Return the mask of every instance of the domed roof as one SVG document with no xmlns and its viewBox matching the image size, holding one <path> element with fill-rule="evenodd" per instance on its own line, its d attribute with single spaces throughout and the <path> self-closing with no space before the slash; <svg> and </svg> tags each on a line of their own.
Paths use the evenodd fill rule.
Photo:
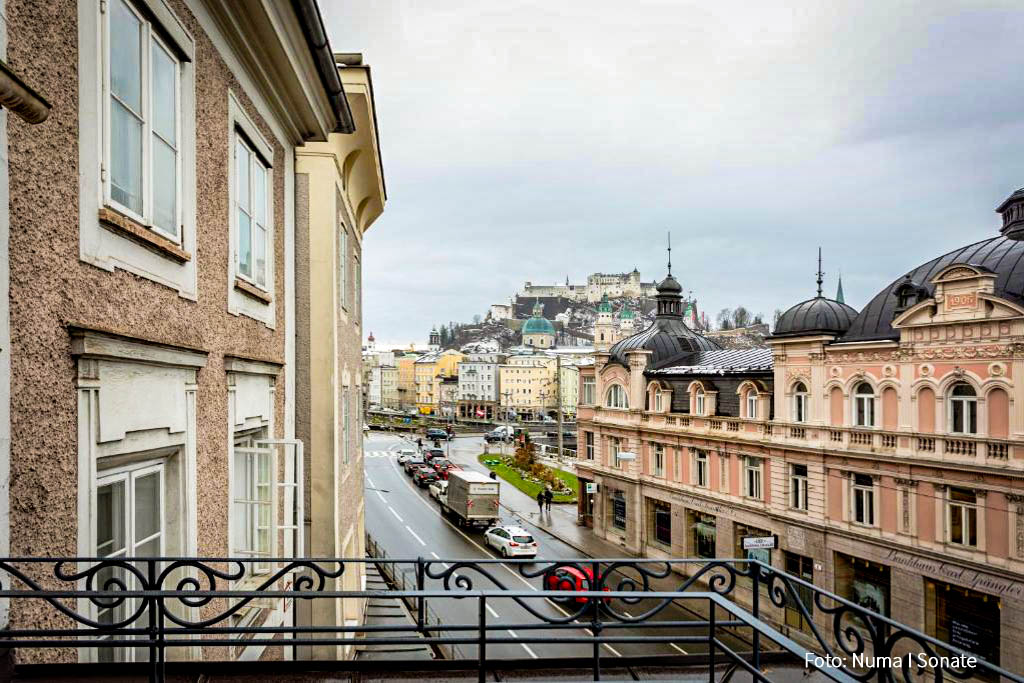
<svg viewBox="0 0 1024 683">
<path fill-rule="evenodd" d="M 722 348 L 718 343 L 702 336 L 687 327 L 680 317 L 659 316 L 652 325 L 641 332 L 618 342 L 612 346 L 609 352 L 611 360 L 627 365 L 627 353 L 632 350 L 643 349 L 652 351 L 648 367 L 654 369 L 676 364 L 690 355 L 704 351 L 718 350 Z"/>
<path fill-rule="evenodd" d="M 531 317 L 524 324 L 522 328 L 522 334 L 546 334 L 555 335 L 555 329 L 552 323 L 548 320 L 544 318 Z"/>
<path fill-rule="evenodd" d="M 986 269 L 995 274 L 994 295 L 1024 306 L 1024 242 L 1018 240 L 1000 236 L 971 244 L 928 261 L 895 280 L 873 298 L 856 317 L 840 341 L 863 341 L 883 339 L 899 339 L 899 332 L 891 326 L 898 303 L 896 292 L 908 281 L 931 295 L 935 292 L 931 279 L 948 266 L 957 263 L 968 264 Z"/>
<path fill-rule="evenodd" d="M 773 331 L 772 337 L 800 336 L 815 334 L 841 334 L 847 331 L 858 314 L 856 310 L 844 303 L 821 296 L 818 296 L 791 307 L 781 315 Z"/>
<path fill-rule="evenodd" d="M 670 273 L 662 282 L 658 284 L 657 289 L 658 293 L 671 293 L 680 294 L 682 291 L 682 287 L 674 277 Z"/>
</svg>

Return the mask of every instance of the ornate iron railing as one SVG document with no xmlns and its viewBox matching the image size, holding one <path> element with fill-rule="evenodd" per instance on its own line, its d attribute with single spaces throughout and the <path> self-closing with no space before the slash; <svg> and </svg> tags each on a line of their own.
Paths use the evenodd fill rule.
<svg viewBox="0 0 1024 683">
<path fill-rule="evenodd" d="M 64 661 L 97 660 L 97 652 L 111 659 L 125 653 L 142 653 L 152 680 L 165 680 L 168 650 L 193 652 L 205 662 L 230 659 L 234 649 L 267 645 L 302 647 L 352 645 L 355 637 L 378 645 L 421 644 L 446 647 L 466 658 L 451 661 L 452 668 L 473 664 L 481 681 L 496 664 L 489 648 L 506 644 L 561 643 L 590 645 L 588 664 L 597 680 L 607 662 L 601 647 L 622 643 L 691 643 L 703 649 L 702 662 L 712 683 L 724 664 L 749 672 L 757 682 L 770 680 L 762 665 L 770 644 L 802 666 L 817 669 L 833 680 L 888 682 L 980 678 L 1024 683 L 1023 677 L 760 562 L 749 560 L 645 560 L 631 559 L 527 560 L 430 559 L 421 557 L 352 559 L 126 558 L 0 559 L 0 599 L 8 601 L 10 625 L 3 635 L 7 647 L 17 650 L 19 662 L 32 662 L 34 648 L 59 649 Z M 413 621 L 406 626 L 365 624 L 309 625 L 285 621 L 243 621 L 238 617 L 257 606 L 267 611 L 287 602 L 292 615 L 303 601 L 383 597 L 404 601 L 412 607 Z M 337 589 L 346 572 L 372 562 L 390 577 L 407 568 L 413 589 L 378 591 Z M 428 620 L 429 606 L 451 600 L 474 602 L 473 619 Z M 786 634 L 773 625 L 773 610 L 799 612 L 806 631 Z M 515 603 L 530 616 L 524 621 L 495 623 L 488 616 L 494 605 Z M 681 619 L 666 609 L 683 604 L 696 618 Z M 749 609 L 732 600 L 741 589 L 749 594 Z M 746 652 L 736 649 L 736 634 L 750 644 Z"/>
</svg>

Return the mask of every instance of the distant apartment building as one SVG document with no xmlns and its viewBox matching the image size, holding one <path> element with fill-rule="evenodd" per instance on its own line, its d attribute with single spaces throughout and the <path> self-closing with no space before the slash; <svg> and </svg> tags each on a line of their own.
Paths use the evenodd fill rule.
<svg viewBox="0 0 1024 683">
<path fill-rule="evenodd" d="M 416 353 L 406 353 L 396 357 L 395 362 L 397 374 L 397 386 L 398 406 L 399 410 L 408 410 L 416 408 L 417 400 L 415 373 L 415 361 L 420 357 Z"/>
<path fill-rule="evenodd" d="M 398 385 L 398 371 L 396 367 L 388 365 L 380 365 L 372 368 L 369 378 L 369 388 L 367 395 L 369 408 L 377 407 L 387 409 L 398 409 L 399 402 Z"/>
<path fill-rule="evenodd" d="M 439 350 L 420 355 L 413 363 L 416 408 L 422 414 L 436 414 L 442 402 L 441 387 L 442 381 L 448 379 L 457 379 L 458 364 L 464 357 L 462 353 L 452 350 Z"/>
<path fill-rule="evenodd" d="M 557 410 L 556 361 L 554 357 L 544 354 L 520 354 L 509 356 L 504 363 L 499 365 L 499 382 L 500 390 L 499 419 L 537 420 Z"/>
<path fill-rule="evenodd" d="M 1024 671 L 1024 529 L 1024 354 L 1018 341 L 1024 334 L 1024 189 L 999 206 L 1003 233 L 936 257 L 894 279 L 860 311 L 822 295 L 820 273 L 817 295 L 782 313 L 766 348 L 730 350 L 688 328 L 681 314 L 681 286 L 670 276 L 659 285 L 657 318 L 653 326 L 596 354 L 594 366 L 581 368 L 578 472 L 581 484 L 597 483 L 597 493 L 581 497 L 579 512 L 597 534 L 646 557 L 730 558 L 752 556 L 937 638 L 973 652 L 1011 671 Z M 799 609 L 780 609 L 762 599 L 761 612 L 793 638 L 803 638 L 811 627 Z M 810 604 L 811 618 L 824 633 L 831 627 L 832 617 Z M 752 592 L 748 580 L 736 594 L 749 604 Z M 758 538 L 762 549 L 747 550 L 744 540 Z"/>
<path fill-rule="evenodd" d="M 458 410 L 458 418 L 491 420 L 496 418 L 500 397 L 500 377 L 499 368 L 506 358 L 504 354 L 496 353 L 492 354 L 469 354 L 458 365 L 458 394 L 457 398 Z"/>
<path fill-rule="evenodd" d="M 312 490 L 304 469 L 336 458 L 335 440 L 314 443 L 301 429 L 310 386 L 307 360 L 351 391 L 360 376 L 358 241 L 384 204 L 375 156 L 371 98 L 335 67 L 314 2 L 247 4 L 149 0 L 6 5 L 6 59 L 53 106 L 48 119 L 35 125 L 2 111 L 5 151 L 0 165 L 10 195 L 0 211 L 0 388 L 3 422 L 0 426 L 0 556 L 129 557 L 165 556 L 267 558 L 346 554 L 344 548 L 318 544 L 325 531 L 317 512 L 341 500 Z M 345 249 L 336 249 L 328 228 L 330 285 L 319 294 L 310 285 L 318 276 L 306 244 L 310 215 L 296 157 L 305 145 L 330 139 L 359 158 L 337 214 L 351 231 Z M 350 519 L 331 522 L 331 538 L 344 529 L 352 557 L 362 553 L 360 430 L 355 419 L 335 422 L 345 456 L 338 477 Z M 223 625 L 291 623 L 297 617 L 280 599 L 252 602 Z M 339 348 L 303 333 L 303 316 L 323 292 L 329 299 L 325 314 Z M 64 661 L 118 661 L 135 659 L 135 649 L 114 647 L 49 652 Z M 4 628 L 39 624 L 45 605 L 23 601 L 3 610 Z M 99 602 L 82 605 L 85 617 L 107 623 L 130 618 L 129 600 L 105 606 Z M 324 600 L 326 624 L 362 618 L 362 605 Z M 248 647 L 242 638 L 236 648 L 216 650 L 213 657 L 281 657 L 279 648 Z M 265 580 L 259 563 L 250 563 L 232 586 L 245 589 Z M 342 268 L 349 311 L 335 316 L 335 277 Z M 63 588 L 50 569 L 32 577 L 45 588 Z M 45 620 L 56 628 L 75 627 L 51 611 Z M 169 649 L 173 658 L 197 658 L 204 651 Z M 306 648 L 298 656 L 350 656 Z M 181 608 L 196 619 L 200 608 Z"/>
</svg>

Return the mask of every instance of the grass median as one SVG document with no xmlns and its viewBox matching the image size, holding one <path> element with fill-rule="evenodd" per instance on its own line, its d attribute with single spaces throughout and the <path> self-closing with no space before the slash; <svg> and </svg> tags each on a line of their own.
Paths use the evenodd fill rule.
<svg viewBox="0 0 1024 683">
<path fill-rule="evenodd" d="M 493 471 L 502 479 L 526 494 L 535 499 L 538 493 L 545 488 L 545 484 L 523 479 L 517 469 L 508 466 L 502 462 L 498 464 L 486 464 L 484 460 L 501 460 L 501 454 L 495 453 L 483 453 L 478 456 L 479 462 L 489 469 Z M 572 495 L 560 494 L 554 494 L 553 503 L 575 503 L 578 497 L 579 489 L 578 478 L 572 474 L 555 468 L 551 468 L 557 477 L 572 490 Z"/>
</svg>

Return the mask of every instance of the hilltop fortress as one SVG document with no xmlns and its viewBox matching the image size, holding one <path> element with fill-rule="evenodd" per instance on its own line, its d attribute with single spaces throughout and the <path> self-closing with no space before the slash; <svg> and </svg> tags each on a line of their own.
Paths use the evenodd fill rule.
<svg viewBox="0 0 1024 683">
<path fill-rule="evenodd" d="M 629 297 L 636 298 L 656 296 L 656 282 L 643 283 L 639 270 L 635 269 L 631 272 L 615 274 L 595 273 L 588 276 L 586 284 L 570 284 L 567 277 L 564 285 L 535 285 L 531 282 L 526 281 L 521 296 L 525 298 L 538 297 L 543 298 L 560 297 L 579 302 L 597 303 L 605 296 L 612 298 Z"/>
</svg>

